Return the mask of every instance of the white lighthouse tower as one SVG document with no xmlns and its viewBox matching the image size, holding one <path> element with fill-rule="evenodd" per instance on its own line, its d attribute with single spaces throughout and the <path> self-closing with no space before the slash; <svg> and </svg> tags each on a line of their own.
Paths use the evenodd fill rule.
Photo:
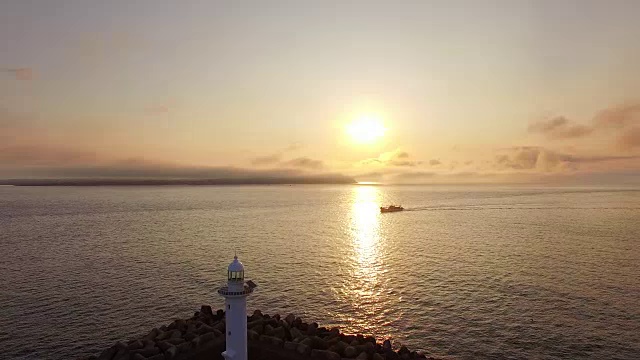
<svg viewBox="0 0 640 360">
<path fill-rule="evenodd" d="M 226 360 L 247 360 L 247 311 L 246 302 L 247 296 L 251 294 L 256 286 L 251 280 L 244 282 L 244 266 L 235 255 L 234 260 L 228 267 L 228 278 L 227 285 L 221 287 L 217 292 L 225 298 L 226 328 L 226 349 L 222 354 Z"/>
</svg>

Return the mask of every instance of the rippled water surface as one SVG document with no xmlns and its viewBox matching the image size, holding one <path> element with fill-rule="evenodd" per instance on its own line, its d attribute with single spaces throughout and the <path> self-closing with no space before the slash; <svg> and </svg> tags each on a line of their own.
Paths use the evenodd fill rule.
<svg viewBox="0 0 640 360">
<path fill-rule="evenodd" d="M 249 276 L 259 284 L 259 290 L 249 298 L 249 308 L 284 314 L 291 312 L 326 325 L 338 325 L 347 331 L 373 334 L 437 356 L 462 359 L 481 358 L 599 358 L 639 359 L 640 351 L 640 191 L 632 189 L 580 188 L 353 186 L 246 186 L 238 187 L 0 187 L 0 357 L 23 359 L 66 359 L 96 353 L 116 341 L 138 335 L 178 317 L 188 317 L 205 302 L 221 308 L 224 301 L 215 294 L 236 248 Z M 378 205 L 393 202 L 404 204 L 408 212 L 379 214 Z"/>
</svg>

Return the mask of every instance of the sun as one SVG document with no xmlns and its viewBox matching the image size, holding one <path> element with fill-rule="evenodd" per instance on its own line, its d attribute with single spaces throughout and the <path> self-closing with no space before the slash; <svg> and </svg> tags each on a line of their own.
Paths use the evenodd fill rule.
<svg viewBox="0 0 640 360">
<path fill-rule="evenodd" d="M 353 121 L 346 126 L 346 132 L 353 142 L 360 144 L 369 144 L 373 143 L 380 138 L 384 136 L 386 129 L 380 118 L 372 115 L 360 115 Z"/>
</svg>

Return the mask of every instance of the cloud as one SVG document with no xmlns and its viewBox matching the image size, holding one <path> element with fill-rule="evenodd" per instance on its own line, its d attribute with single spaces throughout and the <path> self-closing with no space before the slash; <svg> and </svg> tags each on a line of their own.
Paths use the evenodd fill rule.
<svg viewBox="0 0 640 360">
<path fill-rule="evenodd" d="M 281 165 L 288 167 L 293 167 L 311 169 L 317 170 L 323 168 L 324 164 L 322 161 L 318 160 L 311 159 L 307 157 L 301 157 L 293 159 L 281 163 Z"/>
<path fill-rule="evenodd" d="M 410 157 L 409 153 L 395 149 L 397 150 L 386 152 L 381 154 L 376 158 L 371 158 L 363 160 L 358 163 L 361 165 L 368 165 L 377 164 L 389 166 L 402 167 L 414 167 L 423 163 L 420 161 L 408 160 Z"/>
<path fill-rule="evenodd" d="M 295 142 L 290 144 L 286 147 L 281 150 L 269 155 L 259 156 L 252 159 L 250 161 L 252 165 L 259 166 L 273 165 L 281 162 L 282 158 L 286 155 L 284 154 L 297 151 L 302 148 L 303 148 L 303 144 L 299 142 Z M 297 163 L 305 163 L 304 161 L 297 161 Z M 296 165 L 295 160 L 294 163 L 289 165 Z M 310 162 L 306 162 L 307 166 Z M 292 159 L 288 161 L 293 161 Z"/>
<path fill-rule="evenodd" d="M 393 176 L 392 180 L 397 182 L 416 181 L 421 181 L 432 178 L 438 174 L 431 172 L 402 172 Z"/>
<path fill-rule="evenodd" d="M 0 165 L 63 165 L 95 162 L 97 158 L 96 154 L 89 152 L 53 146 L 29 145 L 10 145 L 6 146 L 0 146 Z"/>
<path fill-rule="evenodd" d="M 265 184 L 292 183 L 354 183 L 354 179 L 338 173 L 311 173 L 294 169 L 280 169 L 258 170 L 230 167 L 195 167 L 147 162 L 141 159 L 136 159 L 132 162 L 126 161 L 103 165 L 84 165 L 23 168 L 19 176 L 35 179 L 75 179 L 70 183 L 87 184 L 106 183 L 124 184 L 128 183 L 135 184 L 155 183 L 160 184 Z"/>
<path fill-rule="evenodd" d="M 502 170 L 506 169 L 511 170 L 522 170 L 542 172 L 551 172 L 567 170 L 576 170 L 580 164 L 635 159 L 640 158 L 640 156 L 581 156 L 556 152 L 542 147 L 522 146 L 503 149 L 508 154 L 500 154 L 495 156 L 495 168 Z"/>
<path fill-rule="evenodd" d="M 562 139 L 583 137 L 592 133 L 593 132 L 593 128 L 589 126 L 578 124 L 571 124 L 569 120 L 563 116 L 559 116 L 546 121 L 542 121 L 534 123 L 529 126 L 528 131 L 534 133 L 540 133 L 552 139 Z"/>
<path fill-rule="evenodd" d="M 386 163 L 393 166 L 404 167 L 414 167 L 422 163 L 418 161 L 406 161 L 392 160 Z"/>
<path fill-rule="evenodd" d="M 596 126 L 605 126 L 622 127 L 640 122 L 640 103 L 628 103 L 602 110 L 595 116 L 594 122 Z"/>
<path fill-rule="evenodd" d="M 433 159 L 429 161 L 429 165 L 433 166 L 437 166 L 442 164 L 441 160 Z"/>
<path fill-rule="evenodd" d="M 295 142 L 293 143 L 292 143 L 283 150 L 285 152 L 293 152 L 301 149 L 304 147 L 302 143 L 300 142 Z"/>
<path fill-rule="evenodd" d="M 618 143 L 622 148 L 627 150 L 637 148 L 635 147 L 640 147 L 640 127 L 634 127 L 629 129 L 621 135 L 619 139 L 618 138 Z"/>
<path fill-rule="evenodd" d="M 276 164 L 276 163 L 280 162 L 282 156 L 279 152 L 275 154 L 261 156 L 251 159 L 251 164 L 254 165 L 259 166 Z"/>
<path fill-rule="evenodd" d="M 631 150 L 637 147 L 635 139 L 636 133 L 635 129 L 640 123 L 640 102 L 623 104 L 604 109 L 597 113 L 592 120 L 591 125 L 577 124 L 573 123 L 562 115 L 551 119 L 530 124 L 528 128 L 528 132 L 542 134 L 549 139 L 554 140 L 562 139 L 581 138 L 591 135 L 598 135 L 606 137 L 613 136 L 611 145 L 617 145 L 617 149 L 627 150 Z"/>
<path fill-rule="evenodd" d="M 25 68 L 15 68 L 3 69 L 4 72 L 10 73 L 14 76 L 16 80 L 21 80 L 25 81 L 29 80 L 33 80 L 34 76 L 34 73 L 32 68 L 28 67 L 23 67 Z"/>
</svg>

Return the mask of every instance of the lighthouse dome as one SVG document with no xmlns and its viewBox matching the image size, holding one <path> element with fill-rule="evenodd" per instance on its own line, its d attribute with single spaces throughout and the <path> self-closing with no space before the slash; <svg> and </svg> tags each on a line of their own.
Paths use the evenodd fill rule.
<svg viewBox="0 0 640 360">
<path fill-rule="evenodd" d="M 244 279 L 244 267 L 242 263 L 238 260 L 237 256 L 234 256 L 234 261 L 229 264 L 228 269 L 228 280 L 231 281 L 243 281 Z"/>
</svg>

